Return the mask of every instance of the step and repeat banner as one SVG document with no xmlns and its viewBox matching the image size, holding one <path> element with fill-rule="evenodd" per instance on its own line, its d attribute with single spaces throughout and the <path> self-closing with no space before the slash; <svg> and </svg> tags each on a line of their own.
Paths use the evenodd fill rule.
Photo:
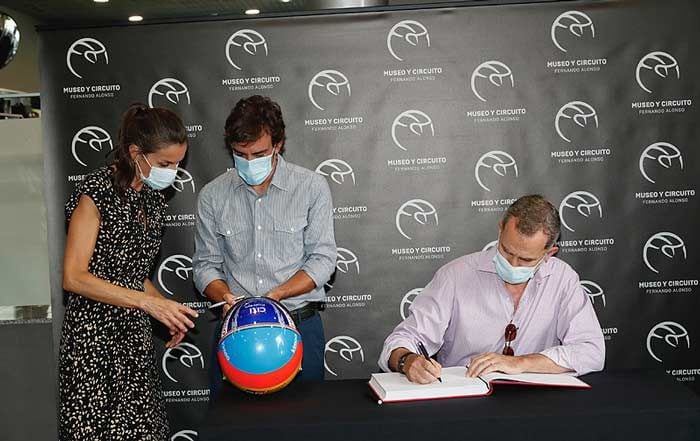
<svg viewBox="0 0 700 441">
<path fill-rule="evenodd" d="M 58 336 L 62 319 L 61 260 L 65 238 L 64 201 L 86 173 L 105 163 L 105 155 L 115 146 L 120 114 L 133 101 L 171 108 L 181 115 L 188 129 L 190 151 L 168 196 L 167 226 L 153 281 L 165 296 L 183 302 L 202 313 L 195 330 L 184 343 L 166 351 L 161 343 L 157 356 L 173 426 L 173 439 L 196 439 L 195 426 L 209 403 L 208 372 L 216 317 L 205 309 L 211 303 L 192 287 L 192 262 L 196 195 L 209 180 L 232 169 L 233 161 L 223 142 L 223 123 L 236 100 L 254 94 L 268 95 L 280 103 L 287 123 L 286 159 L 325 175 L 332 190 L 338 255 L 337 270 L 328 287 L 325 364 L 328 379 L 365 378 L 375 370 L 383 339 L 408 312 L 410 305 L 438 268 L 458 256 L 494 246 L 499 218 L 510 203 L 523 194 L 540 192 L 560 208 L 562 227 L 559 257 L 575 267 L 599 317 L 607 345 L 607 368 L 657 367 L 689 385 L 700 379 L 700 326 L 695 312 L 700 309 L 697 262 L 700 252 L 698 178 L 698 104 L 700 57 L 691 42 L 700 41 L 700 6 L 690 1 L 608 1 L 451 8 L 282 18 L 44 31 L 42 35 L 43 92 L 45 102 L 46 166 L 55 326 Z"/>
</svg>

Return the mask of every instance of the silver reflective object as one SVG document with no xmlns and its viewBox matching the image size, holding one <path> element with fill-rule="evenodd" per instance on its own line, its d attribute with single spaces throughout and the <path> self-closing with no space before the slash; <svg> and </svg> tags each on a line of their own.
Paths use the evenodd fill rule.
<svg viewBox="0 0 700 441">
<path fill-rule="evenodd" d="M 10 16 L 0 11 L 0 69 L 9 64 L 13 59 L 17 53 L 20 41 L 20 33 L 16 21 Z"/>
</svg>

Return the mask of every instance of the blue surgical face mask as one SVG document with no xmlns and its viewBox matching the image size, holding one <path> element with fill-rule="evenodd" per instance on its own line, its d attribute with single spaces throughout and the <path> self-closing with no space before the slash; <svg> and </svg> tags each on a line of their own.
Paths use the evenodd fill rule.
<svg viewBox="0 0 700 441">
<path fill-rule="evenodd" d="M 524 283 L 531 279 L 541 264 L 544 260 L 545 256 L 543 256 L 537 264 L 531 267 L 513 266 L 501 255 L 499 250 L 497 249 L 493 258 L 498 276 L 505 282 L 509 284 L 519 284 Z"/>
<path fill-rule="evenodd" d="M 144 154 L 142 155 L 144 159 L 149 165 L 151 169 L 148 177 L 145 177 L 137 160 L 136 164 L 141 178 L 144 183 L 156 190 L 162 190 L 170 186 L 175 181 L 177 174 L 177 169 L 157 167 L 152 166 Z"/>
<path fill-rule="evenodd" d="M 272 171 L 272 159 L 274 152 L 268 156 L 254 159 L 249 161 L 234 154 L 234 160 L 236 169 L 241 179 L 249 185 L 254 186 L 259 185 L 265 181 Z"/>
</svg>

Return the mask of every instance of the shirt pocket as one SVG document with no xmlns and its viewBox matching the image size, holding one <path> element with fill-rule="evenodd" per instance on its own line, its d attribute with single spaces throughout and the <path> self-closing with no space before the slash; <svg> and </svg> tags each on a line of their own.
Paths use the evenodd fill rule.
<svg viewBox="0 0 700 441">
<path fill-rule="evenodd" d="M 272 242 L 273 249 L 273 253 L 280 259 L 287 262 L 294 262 L 301 261 L 304 256 L 304 232 L 308 222 L 306 217 L 293 217 L 295 218 L 279 219 L 275 220 Z"/>
<path fill-rule="evenodd" d="M 216 224 L 216 233 L 222 239 L 224 246 L 224 259 L 230 259 L 236 262 L 240 262 L 253 253 L 251 227 L 243 224 L 221 222 Z"/>
</svg>

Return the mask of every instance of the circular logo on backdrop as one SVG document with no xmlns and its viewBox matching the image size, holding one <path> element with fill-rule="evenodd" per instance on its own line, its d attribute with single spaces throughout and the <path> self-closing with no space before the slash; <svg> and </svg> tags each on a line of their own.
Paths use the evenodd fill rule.
<svg viewBox="0 0 700 441">
<path fill-rule="evenodd" d="M 570 210 L 574 210 L 577 215 L 587 218 L 597 211 L 599 219 L 603 217 L 603 213 L 602 206 L 598 198 L 592 193 L 585 191 L 576 191 L 567 195 L 562 201 L 559 207 L 559 211 L 562 225 L 568 230 L 572 232 L 576 232 L 572 225 L 567 219 L 570 219 L 573 214 Z"/>
<path fill-rule="evenodd" d="M 474 172 L 475 178 L 480 187 L 487 191 L 491 191 L 489 187 L 485 184 L 482 170 L 487 169 L 499 176 L 503 177 L 507 175 L 510 168 L 512 168 L 515 177 L 518 178 L 518 170 L 516 161 L 509 153 L 498 150 L 493 150 L 482 155 L 476 163 Z"/>
<path fill-rule="evenodd" d="M 671 321 L 664 321 L 654 326 L 650 331 L 647 337 L 646 343 L 648 352 L 657 362 L 664 362 L 657 354 L 661 347 L 681 348 L 690 349 L 690 338 L 686 329 L 679 323 Z"/>
<path fill-rule="evenodd" d="M 173 360 L 177 360 L 179 365 L 189 369 L 198 364 L 204 370 L 204 358 L 199 348 L 193 344 L 185 342 L 182 342 L 176 346 L 165 351 L 164 355 L 163 355 L 161 364 L 164 374 L 173 382 L 178 383 L 178 380 L 171 373 L 172 366 L 169 367 L 168 361 Z"/>
<path fill-rule="evenodd" d="M 345 161 L 338 159 L 329 159 L 324 161 L 316 167 L 315 172 L 323 176 L 329 177 L 334 183 L 341 185 L 345 182 L 346 177 L 349 177 L 352 181 L 352 185 L 355 186 L 355 176 L 352 167 Z"/>
<path fill-rule="evenodd" d="M 91 64 L 96 64 L 103 59 L 106 66 L 109 63 L 108 58 L 108 54 L 105 46 L 99 40 L 92 38 L 82 38 L 75 41 L 69 48 L 66 55 L 66 63 L 69 70 L 76 77 L 81 79 L 84 77 L 76 70 L 77 64 L 74 59 L 81 59 Z"/>
<path fill-rule="evenodd" d="M 410 314 L 410 308 L 413 302 L 418 295 L 422 292 L 424 288 L 416 288 L 411 290 L 403 296 L 400 305 L 400 315 L 404 321 Z"/>
<path fill-rule="evenodd" d="M 586 294 L 594 306 L 596 303 L 596 299 L 600 299 L 600 303 L 602 303 L 602 307 L 606 307 L 606 299 L 605 294 L 601 286 L 595 282 L 587 280 L 580 280 L 580 284 Z"/>
<path fill-rule="evenodd" d="M 678 62 L 673 56 L 666 52 L 660 51 L 655 51 L 644 56 L 638 63 L 635 73 L 636 80 L 639 86 L 646 92 L 651 93 L 652 91 L 644 82 L 648 80 L 647 75 L 655 74 L 659 78 L 665 79 L 669 77 L 674 77 L 679 80 L 680 78 L 680 68 Z"/>
<path fill-rule="evenodd" d="M 435 131 L 432 119 L 426 113 L 419 110 L 407 110 L 398 115 L 393 121 L 391 131 L 392 139 L 396 146 L 400 149 L 407 151 L 407 149 L 399 139 L 401 132 L 407 129 L 414 135 L 411 136 L 421 136 L 427 132 L 428 127 L 430 131 L 430 136 L 435 136 Z"/>
<path fill-rule="evenodd" d="M 326 96 L 330 95 L 336 97 L 347 94 L 347 98 L 351 96 L 351 88 L 349 80 L 342 72 L 335 70 L 324 70 L 317 73 L 310 81 L 308 87 L 308 96 L 313 106 L 320 110 L 326 110 L 319 104 L 318 99 L 321 95 Z"/>
<path fill-rule="evenodd" d="M 189 257 L 184 255 L 176 254 L 169 257 L 162 262 L 157 273 L 157 277 L 159 284 L 168 294 L 172 296 L 174 295 L 173 290 L 169 289 L 165 281 L 167 275 L 174 274 L 179 279 L 186 282 L 190 277 L 193 270 L 192 265 L 192 259 Z"/>
<path fill-rule="evenodd" d="M 359 262 L 356 255 L 350 250 L 342 247 L 337 247 L 337 256 L 336 267 L 340 272 L 344 273 L 348 273 L 351 267 L 354 267 L 358 275 L 360 272 Z"/>
<path fill-rule="evenodd" d="M 178 167 L 177 170 L 176 178 L 171 185 L 172 188 L 178 192 L 183 192 L 187 188 L 191 188 L 192 192 L 195 193 L 195 183 L 192 175 L 188 171 L 183 168 Z"/>
<path fill-rule="evenodd" d="M 653 178 L 649 176 L 645 167 L 645 163 L 648 159 L 654 161 L 663 168 L 670 169 L 676 160 L 678 162 L 680 170 L 683 170 L 683 158 L 679 149 L 675 146 L 666 142 L 658 142 L 647 146 L 640 156 L 639 163 L 639 170 L 644 178 L 651 183 L 657 183 Z"/>
<path fill-rule="evenodd" d="M 81 155 L 84 149 L 88 148 L 96 152 L 102 152 L 107 149 L 110 151 L 113 150 L 113 145 L 111 137 L 107 131 L 100 127 L 96 126 L 88 126 L 79 130 L 72 139 L 71 148 L 74 159 L 80 164 L 86 167 L 88 166 L 87 162 L 81 159 Z"/>
<path fill-rule="evenodd" d="M 584 128 L 588 126 L 589 121 L 593 121 L 597 129 L 598 127 L 598 118 L 596 110 L 590 105 L 582 101 L 573 101 L 566 104 L 559 109 L 555 118 L 555 125 L 556 133 L 565 141 L 570 143 L 571 139 L 565 134 L 567 126 L 564 122 L 570 120 L 578 126 Z"/>
<path fill-rule="evenodd" d="M 228 62 L 237 70 L 243 70 L 236 61 L 235 62 L 239 51 L 247 53 L 249 55 L 253 56 L 257 55 L 259 51 L 266 56 L 268 55 L 268 48 L 266 40 L 261 34 L 254 30 L 250 29 L 243 29 L 237 31 L 228 38 L 225 50 Z"/>
<path fill-rule="evenodd" d="M 336 371 L 340 365 L 358 363 L 364 363 L 364 352 L 360 343 L 354 338 L 350 336 L 337 336 L 326 342 L 324 353 L 324 367 L 332 376 L 338 376 Z"/>
<path fill-rule="evenodd" d="M 480 64 L 473 72 L 471 76 L 471 90 L 478 99 L 484 102 L 488 100 L 478 91 L 479 87 L 480 79 L 487 79 L 492 86 L 500 87 L 509 80 L 512 89 L 514 86 L 514 78 L 511 69 L 505 64 L 499 61 L 491 60 Z"/>
<path fill-rule="evenodd" d="M 189 430 L 185 429 L 187 430 L 182 430 L 172 435 L 169 441 L 196 441 L 198 438 L 198 433 L 193 430 Z"/>
<path fill-rule="evenodd" d="M 438 226 L 438 213 L 435 207 L 428 201 L 421 199 L 413 199 L 404 203 L 397 211 L 395 220 L 397 229 L 402 236 L 409 240 L 413 239 L 409 235 L 405 233 L 402 222 L 405 222 L 407 218 L 414 223 L 421 225 L 428 225 L 430 220 L 434 220 L 434 224 Z"/>
<path fill-rule="evenodd" d="M 148 95 L 148 103 L 151 108 L 158 106 L 158 101 L 164 99 L 171 103 L 176 105 L 182 102 L 190 103 L 190 97 L 188 87 L 182 82 L 174 78 L 165 78 L 156 82 L 151 88 Z"/>
<path fill-rule="evenodd" d="M 563 52 L 567 52 L 567 49 L 562 45 L 560 35 L 568 31 L 568 35 L 572 35 L 576 38 L 582 38 L 589 35 L 591 39 L 595 38 L 595 30 L 593 22 L 588 15 L 579 11 L 572 10 L 560 14 L 554 21 L 551 27 L 551 37 L 552 41 L 557 48 Z"/>
<path fill-rule="evenodd" d="M 405 61 L 398 53 L 402 53 L 405 48 L 423 46 L 430 47 L 430 38 L 429 33 L 426 27 L 418 21 L 410 20 L 404 20 L 394 25 L 389 32 L 387 36 L 387 48 L 393 58 L 399 61 Z"/>
<path fill-rule="evenodd" d="M 676 255 L 676 250 L 682 250 L 683 260 L 687 259 L 687 252 L 685 244 L 682 238 L 671 232 L 659 232 L 650 237 L 645 244 L 643 251 L 643 261 L 650 270 L 658 274 L 659 272 L 651 261 L 655 261 L 654 257 L 660 254 L 669 259 L 674 259 Z"/>
</svg>

